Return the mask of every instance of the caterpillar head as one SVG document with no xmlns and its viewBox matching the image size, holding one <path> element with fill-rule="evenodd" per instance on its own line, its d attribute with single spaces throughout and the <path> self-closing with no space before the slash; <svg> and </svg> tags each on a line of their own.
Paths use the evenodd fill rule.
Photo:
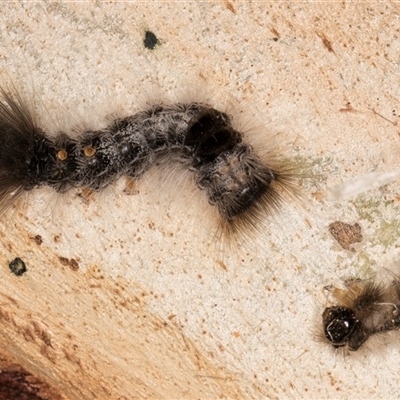
<svg viewBox="0 0 400 400">
<path fill-rule="evenodd" d="M 202 164 L 213 160 L 222 153 L 231 149 L 242 140 L 241 135 L 238 131 L 234 130 L 231 124 L 230 117 L 226 114 L 212 108 L 205 108 L 191 119 L 188 125 L 187 132 L 184 143 L 185 148 L 188 149 L 191 154 L 195 159 L 197 164 Z"/>
</svg>

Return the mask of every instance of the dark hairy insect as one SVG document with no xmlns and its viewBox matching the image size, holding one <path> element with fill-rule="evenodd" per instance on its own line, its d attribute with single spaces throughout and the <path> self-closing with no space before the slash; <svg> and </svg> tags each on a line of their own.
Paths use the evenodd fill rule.
<svg viewBox="0 0 400 400">
<path fill-rule="evenodd" d="M 290 167 L 266 165 L 244 139 L 243 134 L 234 128 L 231 116 L 199 102 L 169 104 L 159 103 L 150 106 L 145 110 L 126 117 L 113 120 L 105 128 L 98 130 L 85 130 L 75 137 L 63 131 L 50 135 L 39 126 L 33 114 L 17 93 L 12 96 L 2 90 L 0 105 L 0 136 L 2 143 L 0 150 L 0 212 L 4 211 L 26 192 L 41 186 L 49 186 L 62 193 L 74 188 L 86 188 L 96 191 L 103 189 L 123 176 L 138 179 L 151 167 L 167 161 L 183 164 L 192 172 L 199 188 L 205 191 L 211 205 L 215 205 L 221 218 L 220 228 L 226 234 L 235 233 L 248 227 L 253 228 L 263 216 L 278 208 L 283 200 L 283 193 L 294 193 L 296 175 Z"/>
</svg>

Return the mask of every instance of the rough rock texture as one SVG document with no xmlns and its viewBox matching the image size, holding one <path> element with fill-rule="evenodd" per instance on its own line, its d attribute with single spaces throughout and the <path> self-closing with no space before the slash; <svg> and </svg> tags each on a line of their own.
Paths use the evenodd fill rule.
<svg viewBox="0 0 400 400">
<path fill-rule="evenodd" d="M 0 349 L 10 359 L 69 399 L 196 398 L 398 398 L 398 349 L 393 337 L 376 345 L 344 357 L 317 339 L 321 329 L 321 313 L 327 303 L 323 288 L 329 284 L 340 285 L 343 279 L 365 276 L 398 264 L 399 232 L 399 183 L 395 181 L 353 197 L 333 203 L 326 195 L 327 189 L 363 174 L 400 169 L 399 106 L 399 5 L 395 3 L 290 3 L 225 1 L 221 2 L 87 3 L 3 2 L 0 7 L 0 72 L 3 82 L 13 82 L 27 99 L 32 99 L 45 125 L 57 129 L 85 124 L 92 126 L 122 109 L 133 112 L 154 98 L 209 99 L 216 107 L 228 109 L 261 148 L 270 146 L 273 133 L 286 149 L 285 156 L 302 162 L 310 171 L 302 186 L 303 201 L 285 204 L 280 214 L 272 217 L 243 247 L 221 252 L 212 239 L 213 216 L 203 194 L 179 169 L 155 169 L 127 195 L 123 183 L 91 197 L 74 193 L 61 198 L 46 188 L 34 191 L 26 202 L 3 217 L 0 223 Z M 354 253 L 340 248 L 328 231 L 333 221 L 351 221 L 363 227 L 363 240 Z M 27 270 L 22 276 L 13 275 L 7 264 L 18 256 L 25 262 Z M 238 116 L 238 109 L 245 110 L 249 118 Z"/>
</svg>

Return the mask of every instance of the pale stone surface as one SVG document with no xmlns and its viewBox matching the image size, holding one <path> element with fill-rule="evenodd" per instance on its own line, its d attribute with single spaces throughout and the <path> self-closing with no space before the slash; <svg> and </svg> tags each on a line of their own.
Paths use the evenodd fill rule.
<svg viewBox="0 0 400 400">
<path fill-rule="evenodd" d="M 121 107 L 134 112 L 149 99 L 159 96 L 172 99 L 194 93 L 233 110 L 235 104 L 258 115 L 245 126 L 256 126 L 257 141 L 268 146 L 268 132 L 282 132 L 290 156 L 310 165 L 314 176 L 303 183 L 304 201 L 299 206 L 288 203 L 254 239 L 260 244 L 231 255 L 222 255 L 210 243 L 211 213 L 203 195 L 189 179 L 176 180 L 181 172 L 153 170 L 138 186 L 138 195 L 125 196 L 122 182 L 91 199 L 87 205 L 73 194 L 66 198 L 57 197 L 44 188 L 33 192 L 25 207 L 2 219 L 0 229 L 0 347 L 17 362 L 73 399 L 192 398 L 398 398 L 398 343 L 381 342 L 377 351 L 366 349 L 344 358 L 316 339 L 326 301 L 323 286 L 397 265 L 399 244 L 399 185 L 397 181 L 336 203 L 327 198 L 326 190 L 355 177 L 373 172 L 388 172 L 400 168 L 399 108 L 400 78 L 399 4 L 392 3 L 255 3 L 227 2 L 216 3 L 179 2 L 171 3 L 2 3 L 0 10 L 0 74 L 43 102 L 37 106 L 47 125 L 69 127 L 83 120 L 94 124 Z M 360 223 L 363 239 L 354 254 L 338 247 L 328 231 L 330 222 Z M 18 255 L 26 262 L 28 271 L 18 278 L 9 271 L 8 262 Z M 155 33 L 160 42 L 153 51 L 143 47 L 146 28 Z"/>
</svg>

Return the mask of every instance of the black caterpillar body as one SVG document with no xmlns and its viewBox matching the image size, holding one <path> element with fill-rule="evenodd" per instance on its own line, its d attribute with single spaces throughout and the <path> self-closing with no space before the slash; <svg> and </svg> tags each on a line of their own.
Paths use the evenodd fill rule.
<svg viewBox="0 0 400 400">
<path fill-rule="evenodd" d="M 24 192 L 46 185 L 62 193 L 74 188 L 82 187 L 99 190 L 109 185 L 122 176 L 138 179 L 152 166 L 161 163 L 163 159 L 172 155 L 176 161 L 185 164 L 194 174 L 198 186 L 206 192 L 210 203 L 216 206 L 222 219 L 234 230 L 247 220 L 251 224 L 261 217 L 260 213 L 278 205 L 281 199 L 273 184 L 290 183 L 292 178 L 291 174 L 279 173 L 263 164 L 250 145 L 243 142 L 243 135 L 233 128 L 230 116 L 207 105 L 197 102 L 168 105 L 160 103 L 128 117 L 116 119 L 102 130 L 86 130 L 76 137 L 71 137 L 66 131 L 50 136 L 39 127 L 30 111 L 18 94 L 10 96 L 3 90 L 0 105 L 0 135 L 2 142 L 0 149 L 0 211 L 4 211 Z"/>
</svg>

